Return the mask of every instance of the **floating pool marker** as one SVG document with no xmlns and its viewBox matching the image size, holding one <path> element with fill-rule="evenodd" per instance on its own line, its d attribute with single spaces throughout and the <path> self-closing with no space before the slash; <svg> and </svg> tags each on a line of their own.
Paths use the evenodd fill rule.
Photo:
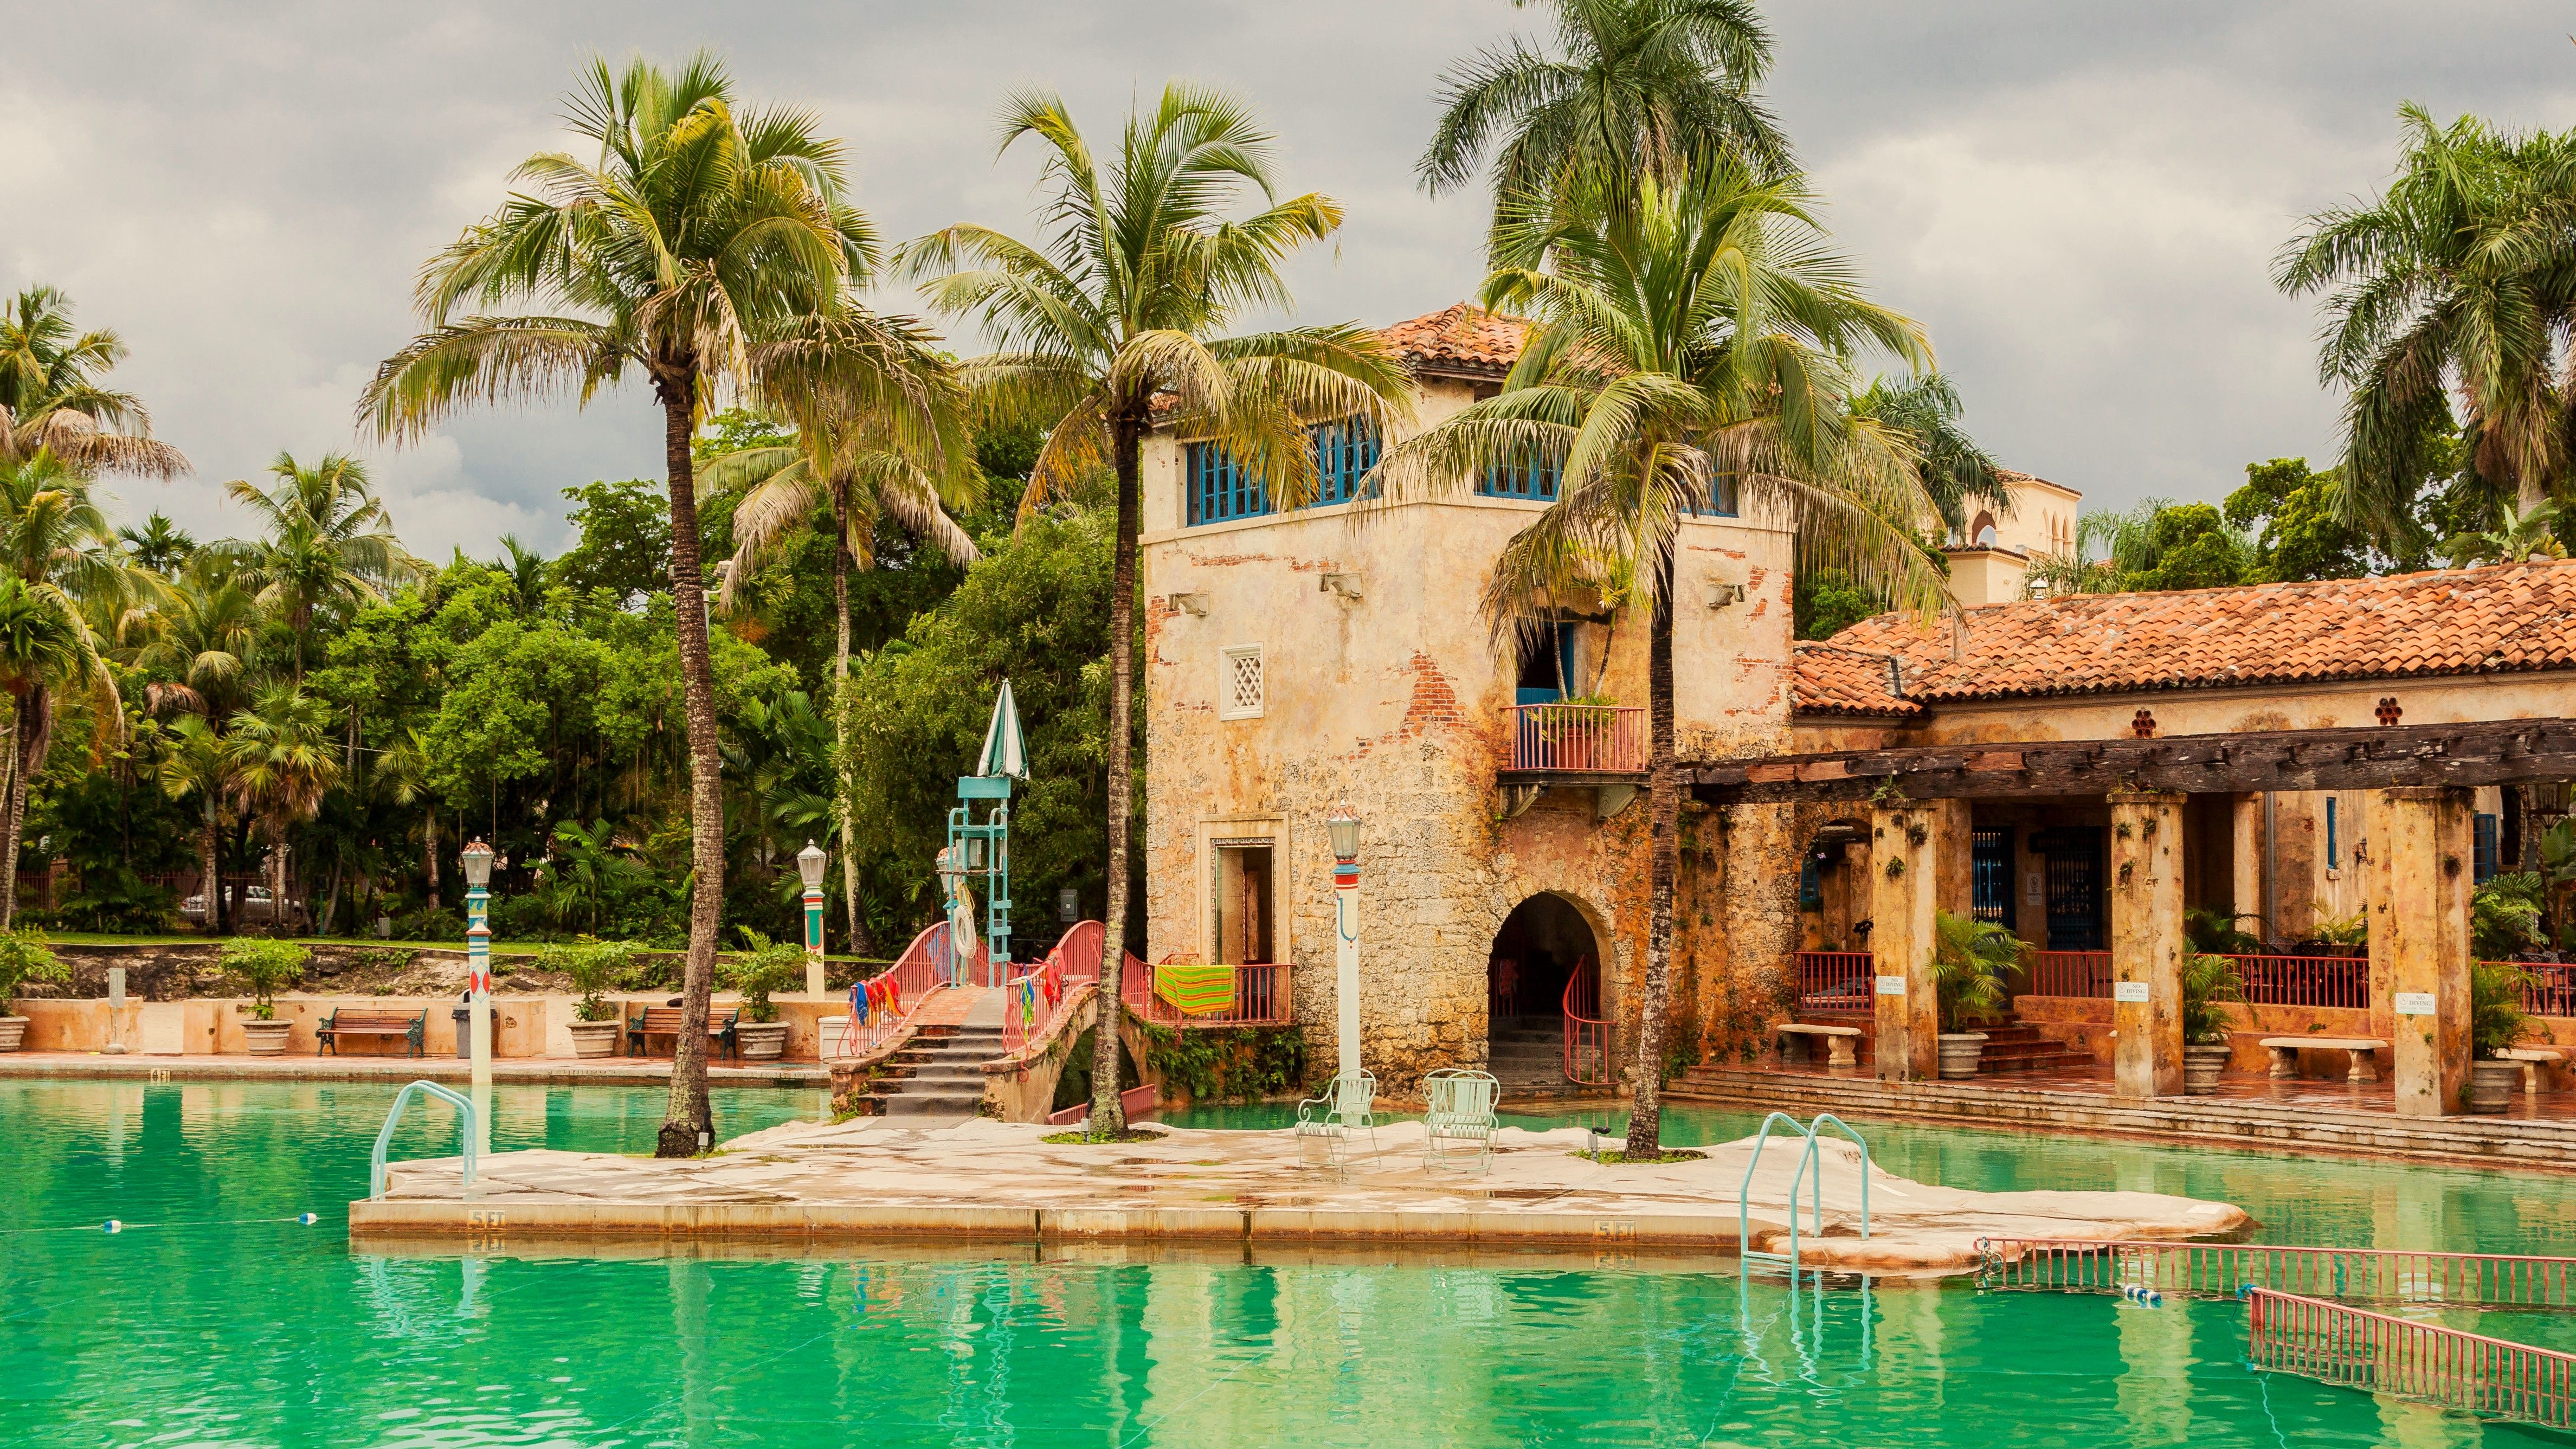
<svg viewBox="0 0 2576 1449">
<path fill-rule="evenodd" d="M 318 1221 L 318 1215 L 308 1211 L 299 1215 L 295 1220 L 299 1225 L 310 1226 L 315 1225 Z"/>
<path fill-rule="evenodd" d="M 2164 1303 L 2160 1291 L 2137 1284 L 2123 1284 L 2120 1290 L 2121 1296 L 2126 1300 L 2150 1307 L 2160 1307 Z"/>
<path fill-rule="evenodd" d="M 101 1226 L 101 1230 L 105 1233 L 111 1235 L 121 1233 L 124 1225 L 119 1220 L 108 1219 Z"/>
</svg>

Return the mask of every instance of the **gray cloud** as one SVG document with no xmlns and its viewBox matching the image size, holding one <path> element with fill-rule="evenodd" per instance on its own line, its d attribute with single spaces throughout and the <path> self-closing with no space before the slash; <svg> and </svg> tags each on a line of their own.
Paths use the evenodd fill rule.
<svg viewBox="0 0 2576 1449">
<path fill-rule="evenodd" d="M 120 485 L 129 512 L 160 506 L 204 533 L 234 528 L 220 482 L 262 468 L 274 452 L 356 447 L 349 407 L 375 362 L 409 335 L 409 280 L 418 262 L 498 199 L 513 161 L 560 142 L 556 100 L 585 56 L 720 48 L 749 96 L 808 104 L 849 143 L 860 198 L 892 238 L 964 218 L 1025 227 L 1034 160 L 993 157 L 991 115 L 1009 86 L 1055 87 L 1100 132 L 1169 76 L 1239 88 L 1278 129 L 1288 183 L 1333 192 L 1350 211 L 1340 245 L 1297 266 L 1304 315 L 1386 322 L 1447 304 L 1476 286 L 1481 198 L 1424 199 L 1410 170 L 1431 121 L 1433 77 L 1453 58 L 1537 19 L 1498 0 L 1314 1 L 1298 5 L 1036 4 L 587 5 L 18 7 L 0 63 L 0 287 L 44 280 L 70 289 L 87 324 L 120 328 L 136 353 L 122 374 L 201 471 L 182 483 Z M 1772 95 L 1880 297 L 1923 318 L 1969 400 L 1972 426 L 2003 456 L 2116 505 L 2148 494 L 2218 497 L 2249 459 L 2332 450 L 2336 401 L 2314 382 L 2311 312 L 2269 289 L 2269 259 L 2306 211 L 2376 187 L 2390 169 L 2399 99 L 2525 126 L 2566 124 L 2576 80 L 2563 9 L 2538 5 L 2186 4 L 2119 7 L 1977 0 L 1934 7 L 1853 1 L 1772 6 L 1781 54 Z M 565 539 L 558 489 L 602 476 L 656 475 L 659 432 L 640 393 L 592 406 L 468 418 L 404 453 L 369 449 L 407 540 L 433 556 L 513 531 L 551 549 Z"/>
</svg>

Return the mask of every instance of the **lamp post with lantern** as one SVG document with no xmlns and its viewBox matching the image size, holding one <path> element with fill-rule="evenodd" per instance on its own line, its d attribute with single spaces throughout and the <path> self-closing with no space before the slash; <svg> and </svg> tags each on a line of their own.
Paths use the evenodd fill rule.
<svg viewBox="0 0 2576 1449">
<path fill-rule="evenodd" d="M 462 851 L 460 861 L 468 886 L 466 901 L 471 1079 L 476 1109 L 474 1114 L 480 1151 L 489 1151 L 490 1094 L 494 1040 L 491 1005 L 490 934 L 488 922 L 489 894 L 488 885 L 495 856 L 493 850 L 477 837 Z"/>
<path fill-rule="evenodd" d="M 1358 906 L 1360 818 L 1346 802 L 1335 807 L 1326 822 L 1335 862 L 1333 874 L 1336 910 L 1337 1077 L 1355 1077 L 1360 1071 L 1360 1031 L 1358 953 Z"/>
<path fill-rule="evenodd" d="M 823 882 L 827 861 L 826 853 L 810 839 L 796 859 L 804 887 L 803 896 L 805 926 L 806 992 L 819 997 L 826 992 Z"/>
</svg>

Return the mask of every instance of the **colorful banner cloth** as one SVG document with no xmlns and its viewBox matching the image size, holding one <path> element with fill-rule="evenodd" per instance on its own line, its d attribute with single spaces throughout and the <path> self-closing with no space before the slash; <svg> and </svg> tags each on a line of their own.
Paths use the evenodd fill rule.
<svg viewBox="0 0 2576 1449">
<path fill-rule="evenodd" d="M 1155 994 L 1184 1014 L 1198 1016 L 1228 1012 L 1234 1007 L 1236 971 L 1232 965 L 1158 964 L 1152 968 Z"/>
</svg>

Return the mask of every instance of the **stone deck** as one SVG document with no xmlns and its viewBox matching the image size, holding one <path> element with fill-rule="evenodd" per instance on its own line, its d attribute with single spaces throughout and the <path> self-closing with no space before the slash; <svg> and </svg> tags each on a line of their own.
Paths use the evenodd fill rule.
<svg viewBox="0 0 2576 1449">
<path fill-rule="evenodd" d="M 2507 1114 L 2413 1118 L 2397 1116 L 2390 1083 L 2351 1083 L 2338 1079 L 2226 1076 L 2214 1097 L 2118 1098 L 2107 1068 L 2082 1068 L 1962 1081 L 1882 1082 L 1862 1069 L 1788 1066 L 1692 1068 L 1666 1090 L 1669 1100 L 1934 1122 L 1949 1125 L 1990 1125 L 2352 1155 L 2576 1170 L 2576 1093 L 2516 1094 Z"/>
<path fill-rule="evenodd" d="M 1294 1133 L 1171 1129 L 1155 1142 L 1108 1146 L 1045 1144 L 1046 1126 L 979 1120 L 923 1130 L 863 1118 L 844 1124 L 791 1123 L 733 1140 L 713 1158 L 673 1161 L 553 1151 L 518 1152 L 489 1159 L 469 1194 L 455 1158 L 397 1164 L 385 1200 L 353 1203 L 350 1230 L 362 1242 L 466 1237 L 489 1243 L 668 1240 L 940 1241 L 1057 1245 L 1177 1242 L 1252 1252 L 1275 1246 L 1406 1244 L 1426 1250 L 1572 1248 L 1628 1254 L 1733 1252 L 1739 1245 L 1737 1195 L 1752 1157 L 1750 1141 L 1709 1148 L 1707 1160 L 1652 1166 L 1602 1166 L 1572 1155 L 1590 1140 L 1582 1129 L 1502 1132 L 1488 1173 L 1425 1168 L 1418 1123 L 1391 1124 L 1347 1172 L 1301 1162 Z M 1833 1143 L 1824 1177 L 1824 1230 L 1801 1235 L 1808 1264 L 1866 1271 L 1952 1273 L 1972 1268 L 1979 1236 L 2188 1238 L 2230 1233 L 2248 1223 L 2231 1205 L 2156 1194 L 2089 1192 L 1973 1193 L 1871 1172 L 1869 1238 L 1859 1237 L 1858 1152 Z M 1772 1139 L 1753 1178 L 1749 1224 L 1756 1247 L 1785 1246 L 1786 1199 L 1802 1145 Z"/>
</svg>

